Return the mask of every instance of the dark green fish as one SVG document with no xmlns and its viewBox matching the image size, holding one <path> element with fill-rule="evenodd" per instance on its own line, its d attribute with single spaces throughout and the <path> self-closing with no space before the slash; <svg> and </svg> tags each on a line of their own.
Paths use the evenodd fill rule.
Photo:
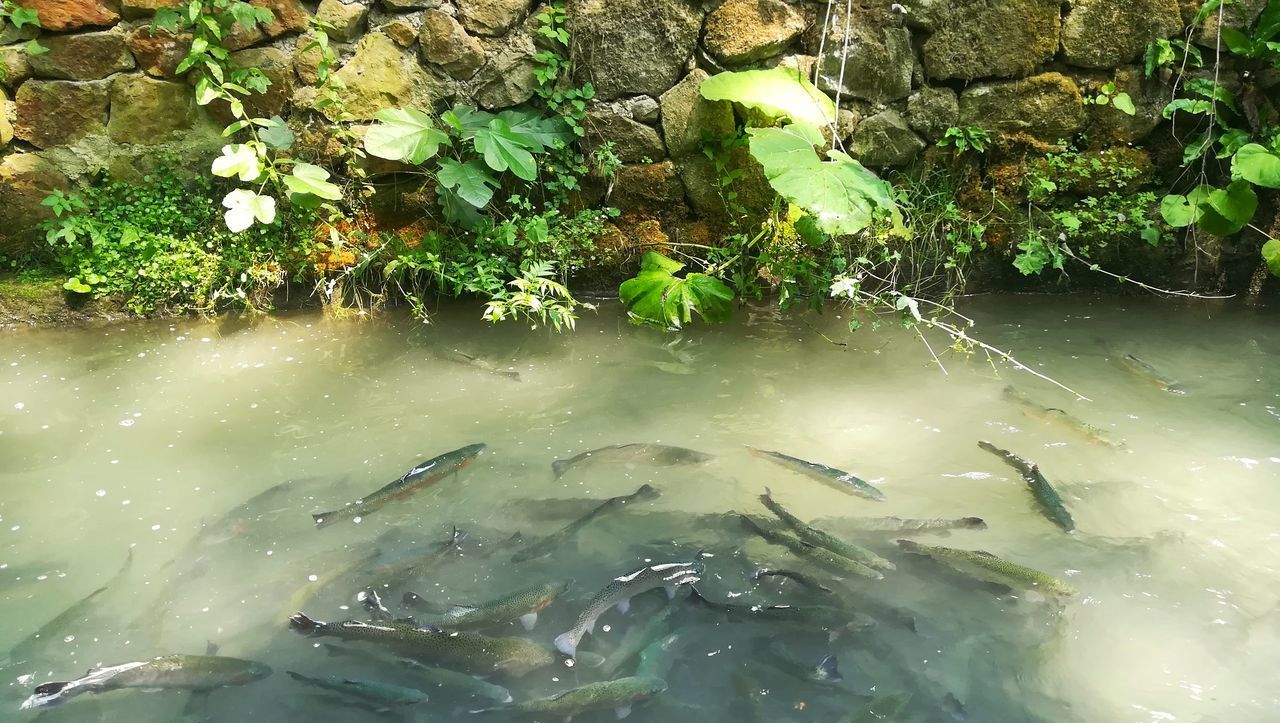
<svg viewBox="0 0 1280 723">
<path fill-rule="evenodd" d="M 1019 589 L 1041 591 L 1063 597 L 1073 597 L 1077 592 L 1064 582 L 1053 576 L 1038 570 L 1005 560 L 983 550 L 970 550 L 924 545 L 908 540 L 897 540 L 898 545 L 908 552 L 930 557 L 959 572 L 983 580 Z"/>
<path fill-rule="evenodd" d="M 947 534 L 954 529 L 986 529 L 987 525 L 983 519 L 976 517 L 969 517 L 953 519 L 914 519 L 894 517 L 839 517 L 820 520 L 826 525 L 864 532 L 905 533 L 909 532 Z"/>
<path fill-rule="evenodd" d="M 1002 395 L 1007 399 L 1016 403 L 1022 407 L 1024 414 L 1057 426 L 1078 435 L 1090 443 L 1113 447 L 1120 447 L 1124 445 L 1112 439 L 1101 429 L 1079 419 L 1062 409 L 1041 406 L 1012 386 L 1006 386 Z"/>
<path fill-rule="evenodd" d="M 417 684 L 429 690 L 442 690 L 469 697 L 483 699 L 497 703 L 509 702 L 513 699 L 508 689 L 488 682 L 468 674 L 438 667 L 429 666 L 409 658 L 387 654 L 365 648 L 349 647 L 325 642 L 324 646 L 329 655 L 341 655 L 357 657 L 364 661 L 378 665 L 393 665 L 407 669 L 413 672 Z"/>
<path fill-rule="evenodd" d="M 825 655 L 815 664 L 799 660 L 790 654 L 780 640 L 775 639 L 769 641 L 766 646 L 771 666 L 797 679 L 815 683 L 828 684 L 838 684 L 844 680 L 838 668 L 838 661 L 835 655 Z"/>
<path fill-rule="evenodd" d="M 763 577 L 770 577 L 774 576 L 790 579 L 808 589 L 833 595 L 834 590 L 808 575 L 797 571 L 763 568 L 759 568 L 752 575 L 752 580 L 759 580 Z"/>
<path fill-rule="evenodd" d="M 537 621 L 538 613 L 550 605 L 560 594 L 568 589 L 568 582 L 539 584 L 513 592 L 481 605 L 454 605 L 438 616 L 425 621 L 428 625 L 453 629 L 466 629 L 519 620 L 525 630 L 532 630 Z"/>
<path fill-rule="evenodd" d="M 371 708 L 376 711 L 381 712 L 418 705 L 427 702 L 429 698 L 427 694 L 419 690 L 380 682 L 329 676 L 325 677 L 313 677 L 290 671 L 286 671 L 291 678 L 301 683 L 335 694 L 339 697 Z"/>
<path fill-rule="evenodd" d="M 854 475 L 828 466 L 807 461 L 778 452 L 759 449 L 747 446 L 748 450 L 752 455 L 766 459 L 792 471 L 808 476 L 843 492 L 871 500 L 882 501 L 885 497 L 882 491 Z"/>
<path fill-rule="evenodd" d="M 414 577 L 431 568 L 461 549 L 461 545 L 467 539 L 467 533 L 453 526 L 449 538 L 429 548 L 424 552 L 400 557 L 369 567 L 367 571 L 368 576 L 377 580 L 387 580 L 398 583 Z"/>
<path fill-rule="evenodd" d="M 441 455 L 423 462 L 407 472 L 400 478 L 386 485 L 373 493 L 337 510 L 312 515 L 317 527 L 324 527 L 339 521 L 368 515 L 390 502 L 410 496 L 417 491 L 438 481 L 448 475 L 459 471 L 474 460 L 487 445 L 481 443 L 467 446 Z"/>
<path fill-rule="evenodd" d="M 688 465 L 704 463 L 712 459 L 711 455 L 689 449 L 659 444 L 633 443 L 632 444 L 612 445 L 584 452 L 570 458 L 552 461 L 552 469 L 556 479 L 560 478 L 569 468 L 585 460 L 625 464 L 645 464 L 659 466 L 671 466 Z"/>
<path fill-rule="evenodd" d="M 776 723 L 770 717 L 764 705 L 763 698 L 767 690 L 766 686 L 758 684 L 748 677 L 740 670 L 735 670 L 731 677 L 732 686 L 736 695 L 730 706 L 736 719 L 750 723 Z"/>
<path fill-rule="evenodd" d="M 1164 391 L 1179 395 L 1185 395 L 1186 391 L 1177 383 L 1161 373 L 1151 364 L 1130 354 L 1126 354 L 1119 358 L 1120 364 L 1131 373 Z"/>
<path fill-rule="evenodd" d="M 26 709 L 55 705 L 76 696 L 87 693 L 99 693 L 127 688 L 148 690 L 159 689 L 176 689 L 194 691 L 206 691 L 221 687 L 243 685 L 269 676 L 272 670 L 264 664 L 229 657 L 173 655 L 142 661 L 119 664 L 91 670 L 83 677 L 72 681 L 44 683 L 36 687 L 33 693 L 20 707 Z"/>
<path fill-rule="evenodd" d="M 663 693 L 667 688 L 666 682 L 657 678 L 633 676 L 613 680 L 590 683 L 550 697 L 526 701 L 472 711 L 473 713 L 498 712 L 556 716 L 567 718 L 591 711 L 614 709 L 619 719 L 629 715 L 634 704 Z"/>
<path fill-rule="evenodd" d="M 617 577 L 595 595 L 578 617 L 573 627 L 555 639 L 555 646 L 561 653 L 575 658 L 577 645 L 586 633 L 593 632 L 598 617 L 615 605 L 624 613 L 629 609 L 631 598 L 635 595 L 661 587 L 667 590 L 669 597 L 673 597 L 677 588 L 682 585 L 692 585 L 700 580 L 706 567 L 699 561 L 652 564 L 630 573 Z"/>
<path fill-rule="evenodd" d="M 522 381 L 519 372 L 509 369 L 503 369 L 488 361 L 457 349 L 453 349 L 440 353 L 443 357 L 451 361 L 491 374 L 504 377 L 517 382 Z"/>
<path fill-rule="evenodd" d="M 602 516 L 621 509 L 632 503 L 657 499 L 660 495 L 660 491 L 645 483 L 630 495 L 620 496 L 607 499 L 586 515 L 571 523 L 560 530 L 516 552 L 511 559 L 517 563 L 524 562 L 548 555 L 565 543 L 575 538 L 579 531 L 593 521 Z"/>
<path fill-rule="evenodd" d="M 875 620 L 860 612 L 827 606 L 777 604 L 755 604 L 747 605 L 714 601 L 704 596 L 697 588 L 693 586 L 689 600 L 692 606 L 724 615 L 727 619 L 741 621 L 770 621 L 808 625 L 818 625 L 827 631 L 831 640 L 844 633 L 864 630 L 875 626 Z"/>
<path fill-rule="evenodd" d="M 68 627 L 73 624 L 83 622 L 88 618 L 97 598 L 109 589 L 118 585 L 129 573 L 132 563 L 132 550 L 130 549 L 122 566 L 106 584 L 96 589 L 40 627 L 37 631 L 21 641 L 12 648 L 9 655 L 10 660 L 14 662 L 27 662 L 40 655 L 41 648 L 56 641 L 60 642 L 65 638 Z"/>
<path fill-rule="evenodd" d="M 630 626 L 619 643 L 607 657 L 600 670 L 602 676 L 611 677 L 620 668 L 654 642 L 660 640 L 669 633 L 674 623 L 674 619 L 685 606 L 670 600 L 667 605 L 652 615 L 645 623 Z"/>
<path fill-rule="evenodd" d="M 680 656 L 684 646 L 688 641 L 687 637 L 677 633 L 671 633 L 657 640 L 653 641 L 639 653 L 640 662 L 637 667 L 635 676 L 643 678 L 666 679 L 672 667 Z"/>
<path fill-rule="evenodd" d="M 1056 491 L 1040 471 L 1037 465 L 1007 450 L 1001 449 L 986 441 L 979 441 L 977 446 L 1002 458 L 1006 463 L 1020 473 L 1046 517 L 1065 531 L 1070 532 L 1075 529 L 1074 520 Z"/>
<path fill-rule="evenodd" d="M 817 546 L 871 568 L 882 570 L 895 570 L 896 565 L 865 548 L 839 539 L 800 520 L 774 499 L 770 490 L 766 486 L 765 493 L 759 497 L 763 505 L 772 512 L 804 542 Z"/>
<path fill-rule="evenodd" d="M 902 713 L 911 699 L 911 695 L 907 693 L 894 693 L 876 697 L 873 701 L 862 708 L 853 712 L 846 718 L 842 719 L 840 723 L 897 723 Z"/>
<path fill-rule="evenodd" d="M 373 624 L 356 621 L 318 622 L 299 612 L 289 618 L 292 629 L 305 634 L 336 637 L 346 640 L 368 642 L 414 659 L 437 662 L 481 673 L 499 672 L 517 676 L 552 663 L 554 658 L 547 650 L 526 639 L 490 637 L 469 632 L 451 631 L 397 623 Z"/>
<path fill-rule="evenodd" d="M 874 579 L 883 579 L 883 574 L 874 568 L 799 539 L 782 531 L 769 528 L 766 523 L 746 515 L 739 515 L 745 527 L 770 543 L 787 548 L 796 556 L 811 560 L 831 570 Z"/>
</svg>

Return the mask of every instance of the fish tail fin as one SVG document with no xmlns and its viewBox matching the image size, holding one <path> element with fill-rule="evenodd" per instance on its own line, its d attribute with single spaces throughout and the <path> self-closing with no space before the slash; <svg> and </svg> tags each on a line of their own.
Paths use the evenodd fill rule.
<svg viewBox="0 0 1280 723">
<path fill-rule="evenodd" d="M 326 526 L 326 518 L 330 516 L 333 513 L 324 512 L 326 513 L 312 513 L 313 521 L 317 528 Z"/>
<path fill-rule="evenodd" d="M 73 687 L 73 681 L 46 682 L 36 687 L 33 692 L 20 706 L 19 710 L 26 710 L 54 705 L 63 701 Z"/>
<path fill-rule="evenodd" d="M 61 681 L 59 682 L 50 682 L 44 683 L 36 687 L 33 692 L 37 695 L 44 696 L 56 695 L 61 692 L 71 684 L 71 681 Z"/>
<path fill-rule="evenodd" d="M 966 517 L 961 520 L 966 528 L 971 529 L 987 529 L 987 523 L 981 517 Z"/>
<path fill-rule="evenodd" d="M 815 672 L 819 680 L 833 682 L 840 682 L 844 679 L 838 669 L 838 661 L 835 655 L 827 655 L 818 663 Z"/>
<path fill-rule="evenodd" d="M 764 494 L 762 495 L 762 499 L 771 500 L 773 499 L 772 493 L 770 488 L 767 485 L 764 489 Z"/>
<path fill-rule="evenodd" d="M 289 623 L 291 628 L 300 632 L 307 633 L 315 633 L 321 630 L 325 624 L 312 619 L 304 613 L 299 611 L 289 617 Z"/>
<path fill-rule="evenodd" d="M 555 648 L 563 654 L 572 658 L 576 657 L 576 648 L 581 639 L 583 633 L 581 629 L 577 627 L 559 635 L 555 638 L 554 642 Z"/>
<path fill-rule="evenodd" d="M 558 459 L 552 462 L 551 465 L 555 480 L 558 479 L 563 475 L 570 461 Z"/>
</svg>

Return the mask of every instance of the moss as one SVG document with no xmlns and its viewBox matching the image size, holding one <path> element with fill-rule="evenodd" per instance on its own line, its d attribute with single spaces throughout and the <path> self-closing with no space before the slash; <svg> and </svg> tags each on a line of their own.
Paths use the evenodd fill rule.
<svg viewBox="0 0 1280 723">
<path fill-rule="evenodd" d="M 0 328 L 21 326 L 74 324 L 99 319 L 112 319 L 127 316 L 121 305 L 110 300 L 92 302 L 71 297 L 61 288 L 65 278 L 50 271 L 35 270 L 12 274 L 0 274 Z"/>
</svg>

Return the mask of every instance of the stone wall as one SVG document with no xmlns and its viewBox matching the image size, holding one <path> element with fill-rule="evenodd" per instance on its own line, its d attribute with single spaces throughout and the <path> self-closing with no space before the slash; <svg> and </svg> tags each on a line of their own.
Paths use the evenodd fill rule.
<svg viewBox="0 0 1280 723">
<path fill-rule="evenodd" d="M 1178 0 L 917 0 L 900 4 L 863 0 L 847 20 L 838 1 L 827 23 L 828 3 L 796 0 L 566 0 L 577 80 L 593 82 L 599 95 L 587 118 L 588 144 L 610 139 L 626 164 L 613 184 L 610 203 L 629 209 L 710 215 L 720 211 L 713 166 L 698 149 L 702 130 L 731 131 L 734 121 L 730 107 L 700 100 L 696 86 L 706 74 L 728 69 L 784 65 L 817 72 L 818 86 L 841 101 L 840 133 L 851 153 L 873 167 L 907 165 L 951 125 L 972 126 L 1049 141 L 1086 131 L 1093 141 L 1139 142 L 1157 127 L 1168 90 L 1143 76 L 1140 55 L 1151 40 L 1180 33 L 1184 20 Z M 100 170 L 122 178 L 137 176 L 161 153 L 173 153 L 199 167 L 215 155 L 223 120 L 194 104 L 188 81 L 174 73 L 190 39 L 146 30 L 156 8 L 178 0 L 17 0 L 39 12 L 49 53 L 27 59 L 18 47 L 32 32 L 0 29 L 0 57 L 9 69 L 0 94 L 0 236 L 19 237 L 43 216 L 40 198 Z M 532 0 L 253 0 L 275 13 L 275 24 L 232 37 L 235 63 L 261 67 L 273 82 L 270 92 L 254 100 L 257 113 L 279 113 L 301 128 L 313 114 L 316 54 L 304 53 L 306 21 L 313 14 L 333 22 L 349 110 L 359 121 L 392 104 L 440 109 L 455 101 L 495 109 L 527 102 L 535 92 L 534 56 L 540 49 Z M 1135 99 L 1137 117 L 1083 102 L 1109 79 Z"/>
</svg>

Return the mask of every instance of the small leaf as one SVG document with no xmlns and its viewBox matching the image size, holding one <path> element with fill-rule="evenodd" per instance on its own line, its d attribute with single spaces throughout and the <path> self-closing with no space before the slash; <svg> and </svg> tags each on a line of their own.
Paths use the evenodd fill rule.
<svg viewBox="0 0 1280 723">
<path fill-rule="evenodd" d="M 275 201 L 273 197 L 260 195 L 246 189 L 235 189 L 227 194 L 223 200 L 223 205 L 228 209 L 224 215 L 225 222 L 228 229 L 233 232 L 240 232 L 252 226 L 255 220 L 263 224 L 271 224 L 275 217 Z"/>
<path fill-rule="evenodd" d="M 24 46 L 25 51 L 28 56 L 37 56 L 49 52 L 48 48 L 40 44 L 35 38 L 27 42 Z"/>
<path fill-rule="evenodd" d="M 1172 227 L 1181 228 L 1189 226 L 1199 219 L 1200 212 L 1197 206 L 1190 203 L 1186 195 L 1172 194 L 1164 197 L 1161 203 L 1160 212 L 1163 219 Z"/>
<path fill-rule="evenodd" d="M 435 127 L 433 120 L 429 115 L 412 108 L 394 109 L 379 111 L 375 117 L 380 121 L 369 128 L 364 141 L 366 151 L 376 157 L 419 164 L 436 155 L 441 145 L 450 145 L 448 135 Z"/>
<path fill-rule="evenodd" d="M 1114 95 L 1112 99 L 1112 103 L 1115 108 L 1130 116 L 1136 115 L 1136 108 L 1129 94 L 1122 92 Z"/>
<path fill-rule="evenodd" d="M 1158 245 L 1161 237 L 1160 231 L 1157 228 L 1149 226 L 1141 230 L 1140 237 L 1147 243 L 1152 246 Z"/>
<path fill-rule="evenodd" d="M 1280 239 L 1270 239 L 1262 246 L 1261 253 L 1271 273 L 1275 276 L 1280 277 Z"/>
<path fill-rule="evenodd" d="M 84 283 L 77 277 L 72 277 L 66 281 L 63 286 L 64 289 L 75 293 L 86 294 L 92 292 L 92 287 Z"/>
</svg>

